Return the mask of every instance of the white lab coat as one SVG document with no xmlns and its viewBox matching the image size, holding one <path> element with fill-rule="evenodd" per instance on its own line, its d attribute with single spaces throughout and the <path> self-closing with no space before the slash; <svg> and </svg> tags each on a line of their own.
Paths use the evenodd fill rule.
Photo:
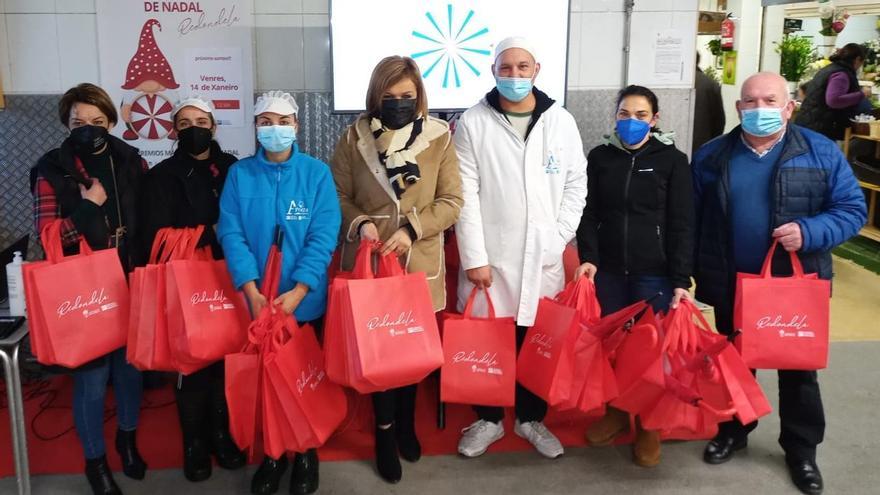
<svg viewBox="0 0 880 495">
<path fill-rule="evenodd" d="M 562 254 L 565 247 L 575 236 L 586 201 L 587 183 L 586 172 L 587 164 L 579 132 L 573 117 L 556 102 L 541 114 L 525 141 L 504 116 L 484 100 L 469 109 L 458 120 L 454 138 L 462 175 L 464 206 L 455 228 L 461 262 L 458 287 L 458 304 L 460 312 L 473 287 L 465 275 L 464 270 L 490 265 L 493 279 L 489 292 L 498 317 L 515 317 L 519 326 L 533 325 L 540 297 L 556 295 L 564 286 Z M 478 295 L 474 308 L 474 315 L 486 315 L 485 299 Z"/>
</svg>

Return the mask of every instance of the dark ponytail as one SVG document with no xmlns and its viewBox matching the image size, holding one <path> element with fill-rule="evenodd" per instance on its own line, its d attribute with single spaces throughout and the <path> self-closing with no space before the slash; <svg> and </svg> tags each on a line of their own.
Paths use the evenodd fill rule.
<svg viewBox="0 0 880 495">
<path fill-rule="evenodd" d="M 838 49 L 833 55 L 828 58 L 832 62 L 840 62 L 853 68 L 855 60 L 860 58 L 864 60 L 866 56 L 864 48 L 860 45 L 856 43 L 849 43 Z"/>
</svg>

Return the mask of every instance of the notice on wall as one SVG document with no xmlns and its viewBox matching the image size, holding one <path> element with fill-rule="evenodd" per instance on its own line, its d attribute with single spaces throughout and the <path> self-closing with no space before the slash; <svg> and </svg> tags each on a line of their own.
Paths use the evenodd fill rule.
<svg viewBox="0 0 880 495">
<path fill-rule="evenodd" d="M 660 82 L 678 82 L 683 80 L 684 76 L 684 33 L 676 29 L 665 29 L 667 30 L 656 31 L 654 39 L 654 59 L 653 80 Z"/>
<path fill-rule="evenodd" d="M 194 2 L 174 1 L 96 0 L 101 86 L 110 94 L 120 111 L 120 121 L 112 132 L 138 149 L 151 166 L 170 156 L 176 148 L 176 134 L 172 120 L 173 110 L 180 100 L 193 96 L 211 101 L 215 108 L 214 117 L 218 125 L 215 137 L 224 150 L 241 158 L 254 152 L 253 120 L 245 117 L 252 114 L 254 82 L 252 52 L 253 35 L 252 0 L 202 0 Z"/>
</svg>

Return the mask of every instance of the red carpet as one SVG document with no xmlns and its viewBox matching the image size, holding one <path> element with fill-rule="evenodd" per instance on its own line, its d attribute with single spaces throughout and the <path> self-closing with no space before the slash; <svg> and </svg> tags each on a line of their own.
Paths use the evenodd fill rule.
<svg viewBox="0 0 880 495">
<path fill-rule="evenodd" d="M 32 474 L 81 473 L 83 468 L 82 451 L 73 427 L 71 407 L 72 393 L 72 379 L 66 375 L 47 381 L 25 384 L 24 389 L 30 468 Z M 145 391 L 138 438 L 140 450 L 151 470 L 182 466 L 181 440 L 172 388 L 168 387 L 158 390 Z M 443 431 L 436 427 L 436 379 L 427 379 L 420 388 L 417 407 L 418 431 L 426 455 L 455 454 L 461 430 L 475 419 L 470 407 L 461 405 L 446 405 L 447 426 Z M 372 458 L 372 405 L 369 398 L 351 395 L 349 416 L 339 431 L 320 451 L 321 459 L 328 461 Z M 579 413 L 561 413 L 551 412 L 545 422 L 566 446 L 583 446 L 583 430 L 593 419 Z M 14 473 L 8 414 L 3 389 L 0 413 L 0 477 L 10 476 Z M 114 470 L 120 469 L 118 457 L 111 446 L 116 426 L 114 405 L 111 392 L 108 396 L 105 429 L 109 462 Z M 490 452 L 531 450 L 531 445 L 515 435 L 509 434 L 491 447 Z M 512 432 L 513 415 L 508 412 L 506 430 Z M 254 462 L 262 458 L 259 451 Z"/>
</svg>

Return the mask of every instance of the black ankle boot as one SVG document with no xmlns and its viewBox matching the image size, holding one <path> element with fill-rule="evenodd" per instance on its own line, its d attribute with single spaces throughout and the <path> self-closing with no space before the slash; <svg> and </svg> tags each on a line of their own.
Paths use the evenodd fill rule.
<svg viewBox="0 0 880 495">
<path fill-rule="evenodd" d="M 415 431 L 413 422 L 399 421 L 395 424 L 396 434 L 396 438 L 400 457 L 409 462 L 417 462 L 421 456 L 421 447 Z"/>
<path fill-rule="evenodd" d="M 292 495 L 306 495 L 311 494 L 317 491 L 319 484 L 319 461 L 316 449 L 311 449 L 303 454 L 297 453 L 294 459 L 289 493 Z"/>
<path fill-rule="evenodd" d="M 102 456 L 99 458 L 86 460 L 85 473 L 94 495 L 123 495 L 113 478 L 112 473 L 107 463 L 106 456 Z"/>
<path fill-rule="evenodd" d="M 124 473 L 127 477 L 138 480 L 144 479 L 147 466 L 141 457 L 137 449 L 136 442 L 136 430 L 128 431 L 117 430 L 115 445 L 117 451 L 120 456 Z"/>
<path fill-rule="evenodd" d="M 212 467 L 211 460 L 208 448 L 203 439 L 196 436 L 195 437 L 184 441 L 184 464 L 183 468 L 186 479 L 192 482 L 197 482 L 207 480 L 212 475 Z"/>
<path fill-rule="evenodd" d="M 211 435 L 211 452 L 215 457 L 217 463 L 221 468 L 231 470 L 240 468 L 245 466 L 247 460 L 244 452 L 239 449 L 232 439 L 228 430 L 224 431 L 214 431 Z"/>
<path fill-rule="evenodd" d="M 280 459 L 275 460 L 266 455 L 260 466 L 254 475 L 251 485 L 251 493 L 255 495 L 270 495 L 276 493 L 279 487 L 280 480 L 288 465 L 288 460 L 286 455 L 282 455 Z"/>
<path fill-rule="evenodd" d="M 395 426 L 393 424 L 387 429 L 376 428 L 375 437 L 375 453 L 377 470 L 382 478 L 389 483 L 396 483 L 400 481 L 402 476 L 402 469 L 399 458 L 398 453 L 395 430 Z"/>
</svg>

